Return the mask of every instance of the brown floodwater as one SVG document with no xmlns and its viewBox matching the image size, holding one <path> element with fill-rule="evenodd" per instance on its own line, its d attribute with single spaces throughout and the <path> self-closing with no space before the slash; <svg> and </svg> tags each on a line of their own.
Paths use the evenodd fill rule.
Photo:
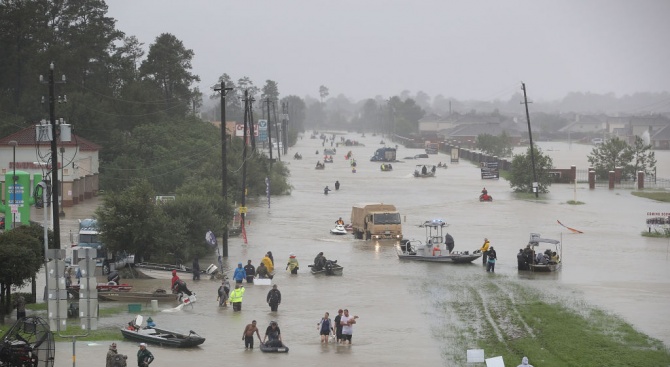
<svg viewBox="0 0 670 367">
<path fill-rule="evenodd" d="M 421 361 L 421 365 L 453 365 L 450 353 L 465 353 L 466 348 L 455 350 L 444 344 L 442 312 L 437 305 L 442 295 L 424 286 L 433 279 L 457 284 L 487 277 L 479 261 L 468 265 L 414 263 L 398 261 L 392 242 L 354 240 L 351 235 L 333 236 L 329 232 L 338 216 L 348 221 L 352 204 L 363 202 L 383 202 L 395 205 L 401 213 L 405 237 L 424 240 L 424 230 L 417 225 L 426 220 L 440 218 L 449 223 L 448 232 L 455 238 L 456 250 L 475 250 L 487 236 L 498 253 L 495 277 L 563 295 L 568 303 L 582 302 L 620 316 L 639 330 L 670 345 L 670 277 L 669 240 L 642 237 L 647 211 L 670 211 L 670 205 L 632 196 L 629 190 L 588 189 L 587 185 L 555 185 L 540 200 L 516 198 L 505 180 L 480 180 L 478 167 L 465 160 L 453 165 L 443 154 L 393 164 L 394 171 L 381 172 L 378 163 L 368 161 L 383 138 L 350 133 L 344 136 L 365 143 L 362 147 L 339 147 L 333 163 L 324 170 L 314 170 L 315 161 L 323 159 L 321 141 L 307 136 L 293 147 L 284 161 L 289 165 L 293 190 L 291 196 L 273 197 L 270 206 L 265 198 L 251 201 L 247 227 L 248 243 L 239 238 L 230 238 L 229 257 L 223 261 L 227 270 L 250 258 L 256 265 L 268 250 L 273 252 L 278 271 L 274 280 L 282 293 L 282 304 L 274 314 L 264 301 L 269 287 L 248 286 L 240 313 L 216 305 L 216 280 L 189 281 L 189 287 L 197 292 L 198 303 L 179 312 L 144 312 L 165 328 L 184 331 L 193 330 L 208 339 L 200 348 L 177 350 L 153 346 L 149 348 L 156 357 L 155 366 L 270 363 L 275 366 L 314 365 L 333 366 L 350 365 L 405 366 Z M 545 237 L 563 240 L 563 268 L 558 274 L 520 274 L 516 267 L 516 252 L 527 243 L 530 232 L 540 233 Z M 359 317 L 351 346 L 320 345 L 316 324 L 326 310 L 334 318 L 338 308 L 346 308 Z M 287 355 L 245 351 L 241 335 L 245 325 L 255 318 L 263 332 L 270 320 L 277 320 L 290 351 Z M 574 165 L 584 169 L 591 146 L 543 142 L 539 144 L 559 167 Z M 108 343 L 90 343 L 81 338 L 77 343 L 77 365 L 103 364 Z M 343 277 L 314 277 L 307 266 L 319 251 L 345 267 Z M 76 219 L 90 216 L 98 202 L 94 200 L 66 210 L 66 217 L 62 221 L 62 243 L 69 243 L 69 230 L 76 232 Z M 416 163 L 433 163 L 448 162 L 449 169 L 439 169 L 435 178 L 418 179 L 411 176 Z M 56 367 L 71 366 L 72 344 L 59 342 Z M 139 291 L 169 287 L 167 280 L 127 280 Z M 658 152 L 659 177 L 670 177 L 670 153 Z M 301 264 L 298 276 L 283 271 L 289 252 L 294 252 Z M 100 326 L 122 326 L 133 316 L 125 314 L 100 319 Z M 134 366 L 137 344 L 123 341 L 119 332 L 119 352 L 129 355 Z M 481 204 L 477 198 L 484 185 L 495 201 Z M 399 147 L 398 158 L 413 156 L 422 150 Z M 359 165 L 354 174 L 344 156 L 350 150 Z M 341 189 L 324 196 L 323 189 L 327 184 L 332 190 L 337 179 L 341 184 Z M 574 234 L 557 224 L 557 220 L 584 233 Z M 215 255 L 201 261 L 201 267 L 216 262 Z M 582 206 L 565 204 L 574 199 L 584 202 Z M 303 160 L 292 160 L 294 152 L 302 153 Z M 161 304 L 161 309 L 169 311 L 173 305 Z"/>
</svg>

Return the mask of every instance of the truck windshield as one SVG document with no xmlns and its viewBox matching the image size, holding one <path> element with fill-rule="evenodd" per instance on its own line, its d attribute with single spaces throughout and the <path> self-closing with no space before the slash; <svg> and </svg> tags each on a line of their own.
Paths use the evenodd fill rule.
<svg viewBox="0 0 670 367">
<path fill-rule="evenodd" d="M 101 242 L 100 241 L 97 234 L 80 234 L 79 237 L 79 243 L 82 244 L 98 244 Z"/>
<path fill-rule="evenodd" d="M 399 213 L 381 213 L 377 214 L 373 214 L 373 223 L 376 224 L 401 224 L 400 215 Z"/>
</svg>

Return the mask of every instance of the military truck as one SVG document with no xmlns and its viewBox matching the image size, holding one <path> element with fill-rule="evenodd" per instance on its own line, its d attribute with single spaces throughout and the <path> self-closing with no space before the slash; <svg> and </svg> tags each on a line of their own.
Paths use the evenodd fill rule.
<svg viewBox="0 0 670 367">
<path fill-rule="evenodd" d="M 379 203 L 362 203 L 352 206 L 351 221 L 353 234 L 356 239 L 402 239 L 402 227 L 400 215 L 394 205 Z"/>
</svg>

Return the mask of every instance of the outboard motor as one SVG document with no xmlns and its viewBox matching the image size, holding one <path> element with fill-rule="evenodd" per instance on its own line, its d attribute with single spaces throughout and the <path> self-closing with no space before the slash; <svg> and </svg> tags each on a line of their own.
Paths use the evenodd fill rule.
<svg viewBox="0 0 670 367">
<path fill-rule="evenodd" d="M 113 283 L 115 283 L 112 285 L 116 285 L 120 284 L 120 276 L 117 270 L 113 271 L 108 275 L 107 279 L 110 284 Z"/>
</svg>

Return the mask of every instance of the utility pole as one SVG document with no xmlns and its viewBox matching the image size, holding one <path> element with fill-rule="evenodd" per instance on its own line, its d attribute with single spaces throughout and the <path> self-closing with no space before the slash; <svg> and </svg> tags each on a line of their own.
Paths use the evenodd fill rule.
<svg viewBox="0 0 670 367">
<path fill-rule="evenodd" d="M 288 107 L 289 107 L 288 102 L 282 103 L 283 114 L 284 138 L 285 145 L 284 143 L 284 154 L 285 156 L 288 152 L 289 132 L 289 128 Z"/>
<path fill-rule="evenodd" d="M 274 101 L 272 101 L 272 105 L 273 107 L 272 111 L 274 115 L 275 121 L 276 140 L 277 142 L 277 160 L 281 162 L 281 149 L 280 145 L 284 145 L 281 143 L 279 131 L 280 129 L 280 124 L 278 121 L 276 111 L 276 105 Z M 270 125 L 268 125 L 268 129 L 270 129 Z M 271 129 L 269 132 L 271 133 Z"/>
<path fill-rule="evenodd" d="M 265 102 L 267 106 L 267 130 L 269 149 L 270 166 L 272 166 L 273 159 L 272 136 L 271 132 L 270 109 L 270 100 L 267 96 Z"/>
<path fill-rule="evenodd" d="M 214 90 L 220 92 L 221 114 L 221 130 L 222 152 L 222 198 L 224 202 L 224 208 L 227 201 L 227 146 L 226 111 L 226 98 L 227 92 L 232 90 L 234 88 L 225 88 L 225 82 L 222 81 L 219 88 L 214 88 Z M 222 257 L 228 257 L 228 230 L 229 224 L 227 220 L 224 222 L 222 240 Z"/>
<path fill-rule="evenodd" d="M 246 212 L 245 214 L 246 204 L 246 184 L 247 162 L 247 128 L 249 124 L 249 119 L 251 107 L 251 100 L 248 94 L 248 90 L 245 90 L 244 97 L 245 97 L 244 120 L 244 134 L 243 153 L 242 160 L 243 158 L 242 173 L 242 188 L 241 207 L 245 209 L 240 210 L 241 226 L 243 234 L 245 233 L 245 224 Z"/>
<path fill-rule="evenodd" d="M 60 242 L 60 222 L 59 195 L 60 191 L 59 187 L 58 168 L 58 150 L 57 143 L 59 135 L 59 128 L 56 123 L 55 110 L 56 98 L 55 93 L 54 66 L 53 61 L 50 66 L 48 81 L 49 89 L 49 113 L 52 132 L 51 143 L 51 175 L 52 181 L 51 185 L 52 193 L 52 213 L 54 237 L 54 246 L 57 250 L 61 248 Z M 59 103 L 68 101 L 65 95 L 62 99 L 59 95 L 58 99 Z M 61 83 L 65 83 L 65 76 L 63 76 Z M 40 81 L 43 81 L 40 75 Z"/>
<path fill-rule="evenodd" d="M 252 102 L 256 100 L 254 100 L 253 96 L 248 96 L 248 90 L 247 90 L 245 95 L 246 97 L 249 101 L 249 109 L 248 111 L 249 115 L 249 119 L 248 123 L 249 123 L 250 138 L 252 151 L 256 151 L 254 123 L 253 115 Z M 245 130 L 246 132 L 246 127 Z"/>
<path fill-rule="evenodd" d="M 531 126 L 528 107 L 527 95 L 526 90 L 525 83 L 521 82 L 524 95 L 524 100 L 525 110 L 527 118 L 529 138 L 530 148 L 531 161 L 534 181 L 532 184 L 532 189 L 535 193 L 535 197 L 538 198 L 539 194 L 539 186 L 537 178 L 535 163 L 533 143 L 532 136 Z"/>
</svg>

